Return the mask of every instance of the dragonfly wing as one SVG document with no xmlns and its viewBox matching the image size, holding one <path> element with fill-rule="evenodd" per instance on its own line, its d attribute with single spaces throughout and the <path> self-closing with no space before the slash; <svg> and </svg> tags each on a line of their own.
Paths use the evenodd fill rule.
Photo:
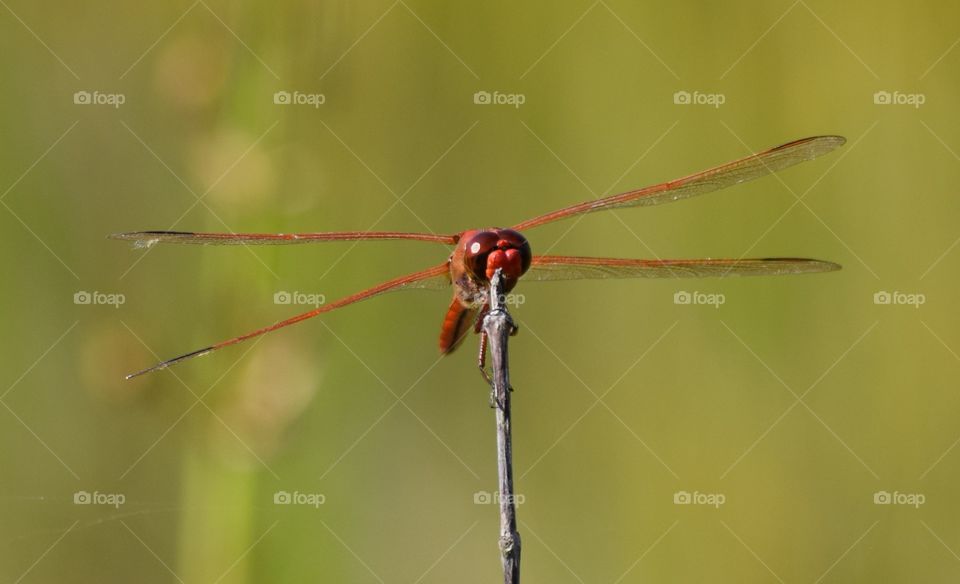
<svg viewBox="0 0 960 584">
<path fill-rule="evenodd" d="M 638 259 L 598 258 L 567 256 L 538 256 L 533 258 L 529 271 L 522 277 L 526 281 L 548 281 L 582 279 L 633 278 L 690 278 L 777 275 L 787 275 L 825 272 L 839 270 L 841 266 L 832 262 L 800 258 L 652 260 Z"/>
<path fill-rule="evenodd" d="M 456 243 L 458 235 L 441 235 L 420 233 L 365 231 L 312 233 L 274 234 L 250 233 L 212 233 L 169 231 L 141 231 L 112 234 L 108 238 L 130 241 L 137 247 L 150 247 L 158 243 L 204 245 L 283 245 L 313 243 L 333 241 L 392 240 L 410 240 L 430 242 L 452 245 Z"/>
<path fill-rule="evenodd" d="M 831 151 L 844 144 L 845 138 L 838 136 L 820 136 L 797 140 L 745 158 L 679 179 L 571 206 L 527 220 L 512 228 L 520 231 L 580 214 L 610 209 L 639 206 L 649 206 L 688 198 L 715 191 L 773 173 L 804 161 L 811 160 Z"/>
<path fill-rule="evenodd" d="M 268 326 L 222 342 L 164 361 L 153 366 L 127 376 L 128 379 L 150 372 L 166 368 L 174 364 L 209 353 L 308 319 L 330 311 L 392 291 L 410 289 L 447 289 L 450 285 L 450 281 L 448 264 L 446 262 L 439 265 L 390 280 L 362 291 Z"/>
</svg>

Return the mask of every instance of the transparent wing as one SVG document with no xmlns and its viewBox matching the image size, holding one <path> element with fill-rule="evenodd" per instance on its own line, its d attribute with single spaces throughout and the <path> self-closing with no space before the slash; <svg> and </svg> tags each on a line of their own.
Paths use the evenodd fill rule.
<svg viewBox="0 0 960 584">
<path fill-rule="evenodd" d="M 845 138 L 838 136 L 819 136 L 797 140 L 757 154 L 679 179 L 603 198 L 574 205 L 530 219 L 514 226 L 513 229 L 520 231 L 580 214 L 623 207 L 649 206 L 692 197 L 711 192 L 773 173 L 804 161 L 811 160 L 831 151 L 845 143 Z"/>
<path fill-rule="evenodd" d="M 570 256 L 538 256 L 533 258 L 530 269 L 523 277 L 524 281 L 547 281 L 583 279 L 632 278 L 690 278 L 777 275 L 787 275 L 826 272 L 838 270 L 842 267 L 832 262 L 800 258 L 732 259 L 700 259 L 658 260 L 580 257 Z"/>
<path fill-rule="evenodd" d="M 458 237 L 454 235 L 440 235 L 419 233 L 370 231 L 364 232 L 336 232 L 314 233 L 278 234 L 243 233 L 213 233 L 166 231 L 142 231 L 113 234 L 108 238 L 130 241 L 137 247 L 150 247 L 158 243 L 201 245 L 283 245 L 313 243 L 333 241 L 392 240 L 411 240 L 454 245 Z"/>
<path fill-rule="evenodd" d="M 148 368 L 129 375 L 127 379 L 165 368 L 188 359 L 205 355 L 214 351 L 297 323 L 330 311 L 391 291 L 407 289 L 447 289 L 450 284 L 448 264 L 446 262 L 431 268 L 402 276 L 290 318 L 271 325 L 219 343 L 175 357 Z"/>
</svg>

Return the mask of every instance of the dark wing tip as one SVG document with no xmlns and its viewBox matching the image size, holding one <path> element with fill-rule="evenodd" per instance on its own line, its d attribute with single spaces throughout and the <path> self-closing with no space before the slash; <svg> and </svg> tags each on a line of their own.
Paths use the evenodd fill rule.
<svg viewBox="0 0 960 584">
<path fill-rule="evenodd" d="M 824 261 L 820 261 L 820 263 L 826 266 L 824 271 L 838 271 L 842 269 L 842 265 L 834 262 Z"/>
<path fill-rule="evenodd" d="M 127 241 L 132 242 L 135 248 L 148 248 L 161 241 L 178 243 L 190 240 L 188 236 L 195 235 L 189 232 L 149 230 L 149 231 L 124 232 L 111 234 L 106 237 L 109 239 Z"/>
<path fill-rule="evenodd" d="M 126 240 L 134 240 L 146 238 L 153 236 L 171 236 L 194 235 L 190 232 L 162 230 L 147 230 L 143 231 L 125 232 L 110 234 L 106 237 L 109 239 Z"/>
<path fill-rule="evenodd" d="M 775 151 L 786 149 L 791 149 L 800 146 L 804 146 L 816 157 L 826 153 L 830 152 L 846 143 L 846 138 L 839 135 L 821 135 L 819 136 L 813 136 L 792 141 L 775 148 Z"/>
<path fill-rule="evenodd" d="M 817 265 L 821 267 L 820 272 L 829 272 L 838 271 L 842 269 L 842 265 L 837 263 L 828 261 L 816 260 Z"/>
<path fill-rule="evenodd" d="M 824 135 L 809 139 L 817 144 L 816 152 L 816 156 L 828 153 L 844 145 L 847 141 L 845 137 L 837 135 Z"/>
<path fill-rule="evenodd" d="M 789 264 L 795 268 L 795 273 L 822 273 L 842 270 L 842 265 L 829 261 L 804 258 L 767 258 L 760 261 L 765 261 Z"/>
<path fill-rule="evenodd" d="M 817 138 L 817 140 L 827 146 L 829 146 L 829 151 L 839 147 L 844 145 L 847 141 L 845 137 L 838 135 L 825 135 Z"/>
<path fill-rule="evenodd" d="M 823 135 L 815 138 L 815 139 L 836 144 L 836 146 L 840 146 L 846 143 L 846 138 L 842 136 L 838 135 Z"/>
<path fill-rule="evenodd" d="M 181 361 L 196 357 L 201 356 L 210 352 L 217 347 L 213 346 L 210 346 L 161 362 L 148 368 L 126 375 L 124 379 L 130 380 L 148 373 L 164 369 Z"/>
</svg>

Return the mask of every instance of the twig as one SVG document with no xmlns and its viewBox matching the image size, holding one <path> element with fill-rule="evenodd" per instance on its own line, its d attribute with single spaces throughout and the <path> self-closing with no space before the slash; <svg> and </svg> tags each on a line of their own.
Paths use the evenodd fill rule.
<svg viewBox="0 0 960 584">
<path fill-rule="evenodd" d="M 517 330 L 503 303 L 503 289 L 501 272 L 498 268 L 491 282 L 490 291 L 490 310 L 483 320 L 483 332 L 488 337 L 492 364 L 492 402 L 496 411 L 498 472 L 499 481 L 500 535 L 499 541 L 505 584 L 520 584 L 520 563 L 521 541 L 516 525 L 516 513 L 514 499 L 512 454 L 510 391 L 507 343 L 509 336 Z"/>
</svg>

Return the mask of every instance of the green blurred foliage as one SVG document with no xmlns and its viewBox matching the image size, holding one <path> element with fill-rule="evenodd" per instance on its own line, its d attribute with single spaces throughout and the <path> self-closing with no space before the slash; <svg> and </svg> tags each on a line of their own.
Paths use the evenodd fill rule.
<svg viewBox="0 0 960 584">
<path fill-rule="evenodd" d="M 850 142 L 838 153 L 732 190 L 669 206 L 596 214 L 529 232 L 534 252 L 631 257 L 808 256 L 840 262 L 840 273 L 781 279 L 521 283 L 520 334 L 512 340 L 515 457 L 526 582 L 740 581 L 948 581 L 960 574 L 958 425 L 957 242 L 959 9 L 950 3 L 856 2 L 525 3 L 363 2 L 36 3 L 8 0 L 0 14 L 4 107 L 0 108 L 0 179 L 5 326 L 0 463 L 0 571 L 8 581 L 155 582 L 478 582 L 498 579 L 495 506 L 475 504 L 474 496 L 496 485 L 493 414 L 474 364 L 474 344 L 439 362 L 434 343 L 448 298 L 434 291 L 389 295 L 154 375 L 126 383 L 123 373 L 288 316 L 301 308 L 272 302 L 278 290 L 322 294 L 329 300 L 445 259 L 448 249 L 410 242 L 255 248 L 156 247 L 144 252 L 104 238 L 109 233 L 139 229 L 275 232 L 378 229 L 444 232 L 511 223 L 568 204 L 677 177 L 809 134 L 844 134 Z M 720 308 L 673 304 L 679 290 L 724 294 Z M 878 291 L 924 294 L 922 307 L 874 304 Z M 523 106 L 476 105 L 477 90 L 524 95 Z M 677 90 L 724 96 L 721 107 L 674 104 Z M 274 104 L 278 91 L 324 94 L 322 106 Z M 922 506 L 874 504 L 879 491 L 924 494 Z M 681 491 L 724 495 L 721 507 L 673 504 Z M 124 95 L 121 106 L 74 104 L 77 91 Z M 80 291 L 124 295 L 121 306 L 75 304 Z M 124 495 L 122 506 L 73 504 L 79 492 Z M 925 97 L 922 106 L 874 104 L 877 91 Z M 281 493 L 323 494 L 323 505 L 274 504 Z"/>
</svg>

